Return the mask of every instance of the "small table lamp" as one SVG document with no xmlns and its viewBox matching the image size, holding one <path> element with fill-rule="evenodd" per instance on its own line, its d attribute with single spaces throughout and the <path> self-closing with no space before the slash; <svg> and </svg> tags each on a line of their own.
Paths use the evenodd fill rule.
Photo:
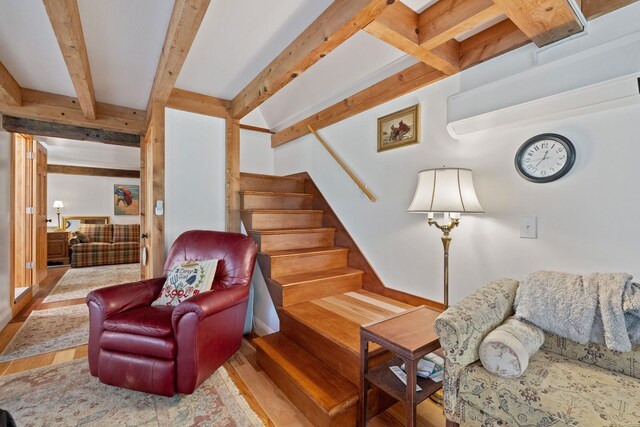
<svg viewBox="0 0 640 427">
<path fill-rule="evenodd" d="M 459 223 L 460 213 L 484 213 L 475 192 L 472 177 L 472 171 L 468 169 L 449 168 L 423 170 L 418 173 L 418 182 L 413 200 L 408 208 L 408 212 L 428 214 L 428 225 L 434 225 L 444 233 L 441 238 L 444 249 L 444 309 L 448 308 L 448 253 L 451 240 L 450 233 Z M 444 217 L 442 226 L 434 218 L 434 213 L 442 213 Z"/>
<path fill-rule="evenodd" d="M 63 202 L 58 200 L 55 200 L 53 206 L 54 208 L 58 208 L 57 209 L 58 229 L 61 229 L 60 210 L 60 208 L 63 208 L 64 206 Z"/>
</svg>

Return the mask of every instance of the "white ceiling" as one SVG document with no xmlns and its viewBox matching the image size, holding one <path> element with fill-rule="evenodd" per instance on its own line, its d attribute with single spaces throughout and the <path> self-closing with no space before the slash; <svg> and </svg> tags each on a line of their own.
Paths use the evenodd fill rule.
<svg viewBox="0 0 640 427">
<path fill-rule="evenodd" d="M 180 88 L 231 100 L 290 43 L 331 4 L 333 0 L 212 0 L 176 84 Z M 78 0 L 97 101 L 142 109 L 146 106 L 173 6 L 174 0 Z M 278 130 L 417 62 L 413 58 L 361 31 L 293 81 L 242 122 Z M 22 86 L 70 96 L 75 95 L 65 64 L 41 0 L 0 0 L 0 59 Z M 402 0 L 419 13 L 437 0 Z"/>
<path fill-rule="evenodd" d="M 138 148 L 119 146 L 94 142 L 62 139 L 61 138 L 45 137 L 36 136 L 36 139 L 44 145 L 48 152 L 48 164 L 56 164 L 82 166 L 106 168 L 139 170 L 140 162 L 140 149 Z"/>
</svg>

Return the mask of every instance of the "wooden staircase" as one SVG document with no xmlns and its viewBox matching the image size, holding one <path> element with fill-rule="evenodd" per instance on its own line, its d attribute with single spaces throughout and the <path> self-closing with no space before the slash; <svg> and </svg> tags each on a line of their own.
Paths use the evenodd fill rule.
<svg viewBox="0 0 640 427">
<path fill-rule="evenodd" d="M 258 261 L 280 319 L 280 332 L 254 340 L 258 363 L 284 393 L 315 426 L 352 426 L 356 424 L 359 380 L 359 325 L 385 318 L 423 303 L 437 307 L 436 303 L 384 287 L 342 225 L 308 176 L 284 177 L 250 174 L 241 174 L 241 199 L 242 219 L 249 234 L 259 245 Z M 373 415 L 384 409 L 394 401 L 377 388 L 370 393 L 368 414 Z M 390 354 L 372 344 L 372 365 L 390 358 Z"/>
</svg>

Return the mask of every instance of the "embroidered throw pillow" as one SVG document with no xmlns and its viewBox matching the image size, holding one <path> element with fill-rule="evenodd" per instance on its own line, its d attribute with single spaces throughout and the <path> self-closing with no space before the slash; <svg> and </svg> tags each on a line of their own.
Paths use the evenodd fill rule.
<svg viewBox="0 0 640 427">
<path fill-rule="evenodd" d="M 202 261 L 188 261 L 177 264 L 172 268 L 157 299 L 150 305 L 155 306 L 175 306 L 194 295 L 207 291 L 211 289 L 218 261 L 217 259 Z"/>
<path fill-rule="evenodd" d="M 484 368 L 496 375 L 508 378 L 516 378 L 522 375 L 528 366 L 529 360 L 539 349 L 544 341 L 544 334 L 543 330 L 532 324 L 510 316 L 499 326 L 488 334 L 481 343 L 479 349 L 480 359 Z"/>
<path fill-rule="evenodd" d="M 76 231 L 74 234 L 77 239 L 78 239 L 80 243 L 90 243 L 91 241 L 91 239 L 85 234 L 79 231 Z"/>
</svg>

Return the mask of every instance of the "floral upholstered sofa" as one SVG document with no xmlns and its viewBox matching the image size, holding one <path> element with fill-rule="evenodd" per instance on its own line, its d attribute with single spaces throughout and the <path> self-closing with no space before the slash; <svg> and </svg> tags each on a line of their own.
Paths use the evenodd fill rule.
<svg viewBox="0 0 640 427">
<path fill-rule="evenodd" d="M 583 426 L 587 427 L 608 426 L 640 426 L 640 346 L 627 353 L 614 352 L 603 346 L 590 343 L 582 345 L 546 332 L 544 345 L 530 360 L 526 371 L 518 378 L 505 378 L 489 373 L 479 361 L 479 346 L 484 337 L 512 314 L 518 281 L 504 279 L 490 283 L 440 315 L 434 324 L 445 354 L 446 363 L 444 385 L 445 414 L 449 425 L 460 424 L 474 426 Z"/>
<path fill-rule="evenodd" d="M 80 224 L 78 230 L 69 241 L 71 252 L 71 267 L 82 267 L 131 263 L 140 263 L 140 224 Z"/>
</svg>

